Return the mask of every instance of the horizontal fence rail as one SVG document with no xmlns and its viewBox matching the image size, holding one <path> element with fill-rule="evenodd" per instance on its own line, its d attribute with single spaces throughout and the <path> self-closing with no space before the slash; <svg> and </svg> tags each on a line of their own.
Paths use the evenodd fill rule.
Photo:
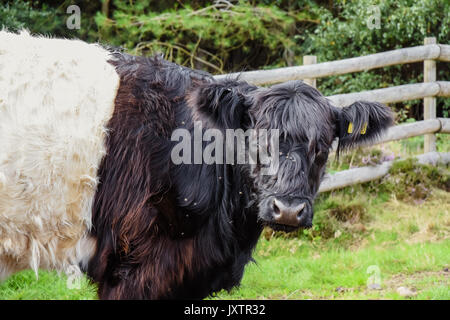
<svg viewBox="0 0 450 320">
<path fill-rule="evenodd" d="M 356 168 L 338 172 L 332 175 L 326 175 L 319 188 L 319 192 L 326 192 L 356 184 L 363 183 L 379 179 L 387 175 L 394 161 L 387 161 L 379 165 Z M 437 164 L 442 164 L 446 165 L 450 163 L 450 153 L 430 152 L 416 156 L 419 163 L 436 165 Z"/>
<path fill-rule="evenodd" d="M 439 44 L 440 48 L 440 54 L 437 60 L 441 61 L 450 62 L 450 45 L 445 45 Z"/>
<path fill-rule="evenodd" d="M 409 138 L 426 134 L 435 133 L 450 133 L 450 119 L 446 118 L 435 118 L 437 119 L 432 119 L 420 121 L 394 126 L 388 129 L 387 133 L 380 138 L 376 143 L 378 144 L 387 142 Z"/>
<path fill-rule="evenodd" d="M 276 83 L 291 80 L 300 80 L 310 78 L 318 78 L 355 72 L 366 71 L 378 68 L 401 64 L 420 62 L 424 60 L 429 60 L 450 61 L 450 45 L 435 44 L 400 49 L 358 57 L 302 66 L 289 67 L 266 70 L 250 71 L 225 75 L 218 75 L 214 78 L 221 79 L 230 76 L 238 76 L 243 80 L 256 85 L 260 85 Z"/>
<path fill-rule="evenodd" d="M 432 96 L 439 96 L 446 97 L 450 96 L 450 81 L 435 81 L 437 82 L 417 83 L 372 90 L 353 93 L 334 95 L 326 97 L 336 106 L 346 106 L 356 101 L 360 100 L 375 101 L 383 103 L 391 103 L 419 99 Z"/>
</svg>

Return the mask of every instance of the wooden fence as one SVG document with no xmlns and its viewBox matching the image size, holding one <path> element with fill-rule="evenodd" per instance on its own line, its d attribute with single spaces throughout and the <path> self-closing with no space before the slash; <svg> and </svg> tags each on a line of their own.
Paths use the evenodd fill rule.
<svg viewBox="0 0 450 320">
<path fill-rule="evenodd" d="M 424 154 L 417 157 L 420 163 L 450 163 L 450 153 L 436 153 L 436 133 L 450 133 L 450 119 L 444 118 L 436 118 L 436 97 L 450 97 L 450 81 L 437 81 L 436 61 L 450 62 L 450 45 L 442 44 L 437 44 L 435 38 L 425 38 L 423 46 L 400 49 L 353 58 L 327 62 L 317 63 L 317 56 L 304 56 L 304 66 L 297 66 L 268 70 L 252 71 L 218 76 L 214 78 L 219 79 L 228 76 L 239 76 L 240 78 L 256 85 L 264 85 L 293 80 L 302 80 L 311 85 L 316 87 L 316 78 L 365 71 L 394 65 L 420 62 L 424 63 L 424 82 L 360 92 L 328 96 L 329 100 L 336 106 L 345 106 L 359 100 L 377 101 L 383 103 L 389 103 L 420 99 L 424 99 L 424 120 L 392 127 L 377 143 L 381 143 L 408 138 L 416 136 L 425 135 Z M 321 185 L 319 191 L 323 192 L 377 179 L 387 174 L 393 162 L 386 162 L 378 166 L 366 167 L 347 170 L 331 175 L 327 175 Z"/>
</svg>

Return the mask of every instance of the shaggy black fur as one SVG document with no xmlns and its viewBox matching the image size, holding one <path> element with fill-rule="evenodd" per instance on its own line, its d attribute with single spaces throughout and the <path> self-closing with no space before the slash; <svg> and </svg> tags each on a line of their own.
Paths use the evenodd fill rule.
<svg viewBox="0 0 450 320">
<path fill-rule="evenodd" d="M 259 88 L 237 80 L 214 81 L 209 75 L 178 66 L 158 58 L 135 57 L 117 52 L 112 62 L 121 78 L 114 114 L 108 125 L 107 153 L 100 168 L 100 182 L 94 203 L 92 235 L 97 239 L 97 251 L 89 263 L 88 274 L 99 286 L 99 297 L 103 299 L 143 299 L 202 298 L 217 291 L 238 285 L 264 225 L 289 231 L 296 228 L 274 224 L 272 202 L 274 197 L 288 201 L 305 201 L 307 205 L 301 225 L 308 228 L 312 221 L 312 204 L 322 176 L 332 141 L 338 136 L 343 149 L 376 136 L 392 122 L 388 108 L 381 105 L 361 102 L 341 110 L 334 107 L 315 89 L 299 81 L 294 81 L 265 88 Z M 277 174 L 272 176 L 261 175 L 261 166 L 221 164 L 174 164 L 169 157 L 175 142 L 171 140 L 171 134 L 175 128 L 186 128 L 192 132 L 194 119 L 201 119 L 206 127 L 222 130 L 239 128 L 276 129 L 280 130 L 280 167 Z M 354 124 L 354 134 L 346 135 L 344 130 L 351 120 Z M 358 134 L 365 122 L 369 124 L 365 135 Z"/>
</svg>

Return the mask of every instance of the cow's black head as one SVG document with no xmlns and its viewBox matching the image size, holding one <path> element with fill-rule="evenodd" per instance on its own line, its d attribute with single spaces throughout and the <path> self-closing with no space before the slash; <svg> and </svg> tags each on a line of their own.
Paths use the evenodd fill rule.
<svg viewBox="0 0 450 320">
<path fill-rule="evenodd" d="M 260 220 L 275 229 L 289 231 L 302 227 L 311 227 L 313 215 L 313 201 L 324 173 L 330 149 L 333 141 L 338 138 L 338 151 L 360 145 L 371 141 L 392 124 L 393 120 L 389 108 L 379 103 L 360 101 L 343 108 L 336 108 L 314 88 L 300 81 L 291 81 L 268 88 L 259 88 L 242 81 L 227 80 L 202 85 L 190 95 L 190 102 L 196 116 L 213 127 L 219 129 L 266 130 L 267 134 L 266 144 L 258 142 L 260 147 L 265 148 L 272 161 L 279 160 L 274 170 L 267 170 L 268 165 L 258 161 L 255 165 L 248 165 L 257 194 Z M 278 142 L 278 149 L 273 146 Z"/>
</svg>

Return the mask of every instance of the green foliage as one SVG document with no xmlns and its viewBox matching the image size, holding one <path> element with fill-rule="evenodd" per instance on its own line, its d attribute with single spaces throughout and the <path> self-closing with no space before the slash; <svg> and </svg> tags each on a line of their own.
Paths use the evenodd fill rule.
<svg viewBox="0 0 450 320">
<path fill-rule="evenodd" d="M 81 6 L 82 21 L 80 29 L 68 29 L 66 25 L 67 18 L 71 15 L 66 13 L 66 8 L 75 2 L 69 0 L 61 1 L 38 1 L 16 0 L 14 1 L 7 1 L 0 4 L 0 28 L 6 28 L 11 31 L 15 32 L 22 29 L 26 29 L 35 34 L 49 35 L 67 38 L 80 38 L 91 42 L 97 40 L 93 17 L 88 13 L 97 10 L 97 4 L 92 2 L 84 2 Z"/>
<path fill-rule="evenodd" d="M 335 13 L 325 9 L 320 13 L 321 21 L 302 46 L 306 53 L 318 55 L 318 61 L 328 61 L 365 55 L 400 48 L 423 45 L 424 38 L 433 36 L 437 38 L 438 43 L 448 44 L 450 40 L 450 2 L 439 0 L 402 0 L 396 1 L 363 0 L 359 1 L 336 1 Z M 325 95 L 337 94 L 367 90 L 423 81 L 423 63 L 388 67 L 371 71 L 330 77 L 318 80 L 318 86 Z M 421 100 L 394 105 L 398 110 L 403 109 L 398 120 L 403 120 L 407 117 L 415 117 L 420 118 L 421 110 Z M 450 99 L 438 98 L 438 113 L 447 116 L 450 109 Z M 448 63 L 438 63 L 438 79 L 447 81 L 450 68 Z M 380 10 L 380 28 L 369 28 L 368 23 L 374 15 L 374 6 Z"/>
<path fill-rule="evenodd" d="M 3 5 L 0 5 L 0 21 L 2 26 L 6 27 L 11 31 L 16 31 L 25 28 L 29 29 L 32 32 L 38 32 L 44 34 L 63 34 L 66 28 L 61 18 L 57 13 L 57 9 L 44 5 L 40 8 L 37 9 L 33 7 L 30 2 L 20 1 L 10 1 Z"/>
<path fill-rule="evenodd" d="M 364 55 L 392 49 L 396 49 L 416 45 L 423 45 L 423 39 L 428 36 L 435 36 L 440 43 L 447 43 L 449 39 L 450 17 L 448 13 L 450 9 L 450 2 L 438 0 L 425 0 L 421 1 L 409 0 L 390 1 L 368 0 L 358 1 L 337 1 L 339 15 L 334 15 L 323 10 L 321 22 L 310 38 L 311 46 L 320 57 L 325 60 L 333 60 L 352 57 L 359 55 Z M 373 5 L 380 9 L 380 28 L 370 28 L 367 23 L 374 14 Z"/>
<path fill-rule="evenodd" d="M 412 159 L 394 162 L 390 170 L 390 174 L 385 178 L 381 184 L 383 191 L 394 195 L 397 199 L 406 201 L 411 200 L 416 202 L 425 200 L 430 194 L 433 187 L 439 188 L 450 192 L 450 173 L 448 169 L 424 164 L 419 164 L 416 159 Z"/>
<path fill-rule="evenodd" d="M 332 197 L 325 197 L 315 205 L 315 211 L 314 226 L 312 230 L 307 230 L 304 235 L 313 239 L 324 239 L 337 238 L 342 236 L 344 232 L 344 237 L 350 235 L 356 235 L 365 231 L 364 223 L 370 219 L 367 213 L 368 201 L 363 201 L 359 198 L 351 198 L 347 196 L 334 196 Z"/>
<path fill-rule="evenodd" d="M 98 12 L 96 18 L 101 38 L 118 46 L 123 46 L 134 53 L 148 55 L 160 52 L 164 54 L 165 58 L 190 67 L 204 69 L 216 73 L 228 71 L 239 71 L 243 69 L 263 68 L 267 66 L 284 66 L 288 64 L 299 64 L 301 59 L 293 54 L 296 52 L 295 34 L 296 24 L 305 19 L 311 19 L 312 14 L 304 12 L 287 12 L 274 5 L 262 5 L 254 6 L 244 1 L 240 1 L 234 4 L 221 2 L 195 9 L 187 4 L 175 10 L 170 8 L 162 13 L 149 10 L 150 0 L 133 1 L 130 5 L 128 1 L 114 0 L 115 8 L 110 19 L 103 13 Z"/>
</svg>

